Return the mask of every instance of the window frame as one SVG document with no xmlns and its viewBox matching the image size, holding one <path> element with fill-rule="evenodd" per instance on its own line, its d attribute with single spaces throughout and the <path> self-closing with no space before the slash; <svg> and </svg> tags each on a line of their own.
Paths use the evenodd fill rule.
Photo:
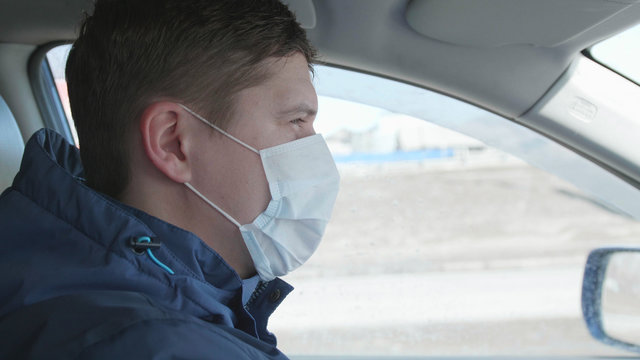
<svg viewBox="0 0 640 360">
<path fill-rule="evenodd" d="M 62 135 L 69 143 L 77 145 L 74 140 L 71 129 L 62 104 L 49 63 L 46 56 L 49 51 L 55 47 L 70 44 L 67 42 L 54 42 L 39 46 L 29 59 L 28 68 L 29 79 L 37 105 L 45 127 L 52 129 Z"/>
</svg>

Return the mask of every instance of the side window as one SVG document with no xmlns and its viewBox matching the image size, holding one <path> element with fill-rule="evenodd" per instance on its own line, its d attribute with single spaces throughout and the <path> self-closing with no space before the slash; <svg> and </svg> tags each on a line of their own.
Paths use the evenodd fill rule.
<svg viewBox="0 0 640 360">
<path fill-rule="evenodd" d="M 63 110 L 63 114 L 66 118 L 67 123 L 63 125 L 68 127 L 70 132 L 76 145 L 80 144 L 79 143 L 71 112 L 65 76 L 65 67 L 67 58 L 71 45 L 61 45 L 51 49 L 47 52 L 45 60 L 50 70 L 51 75 L 53 79 L 55 89 L 59 98 Z"/>
<path fill-rule="evenodd" d="M 602 245 L 638 243 L 640 224 L 619 209 L 563 180 L 563 168 L 570 168 L 574 176 L 601 176 L 605 188 L 631 192 L 626 185 L 568 150 L 535 133 L 501 117 L 452 98 L 388 80 L 322 66 L 316 70 L 316 87 L 320 97 L 316 130 L 326 137 L 342 176 L 340 195 L 324 240 L 308 264 L 284 278 L 297 288 L 270 321 L 272 329 L 279 337 L 279 345 L 287 354 L 312 355 L 555 355 L 616 354 L 616 350 L 598 343 L 590 337 L 582 319 L 580 302 L 583 267 L 589 250 Z"/>
</svg>

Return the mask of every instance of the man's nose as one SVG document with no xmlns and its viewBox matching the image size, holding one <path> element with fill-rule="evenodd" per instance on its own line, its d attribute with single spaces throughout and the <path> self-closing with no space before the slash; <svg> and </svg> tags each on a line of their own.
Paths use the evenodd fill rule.
<svg viewBox="0 0 640 360">
<path fill-rule="evenodd" d="M 307 136 L 315 135 L 316 133 L 315 128 L 312 124 L 312 126 L 310 126 L 310 130 L 308 135 Z"/>
</svg>

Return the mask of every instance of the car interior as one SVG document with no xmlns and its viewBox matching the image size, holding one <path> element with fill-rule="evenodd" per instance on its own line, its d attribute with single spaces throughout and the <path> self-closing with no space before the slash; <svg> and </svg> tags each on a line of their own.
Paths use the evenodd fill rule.
<svg viewBox="0 0 640 360">
<path fill-rule="evenodd" d="M 322 66 L 369 75 L 437 93 L 477 107 L 546 139 L 602 171 L 619 183 L 616 188 L 605 186 L 598 176 L 585 176 L 559 160 L 554 169 L 585 191 L 600 194 L 608 207 L 614 207 L 630 219 L 640 219 L 640 165 L 639 137 L 640 89 L 636 81 L 594 59 L 590 49 L 595 45 L 640 23 L 640 0 L 473 0 L 286 0 L 319 53 Z M 92 10 L 92 0 L 71 0 L 59 1 L 29 0 L 17 1 L 0 0 L 0 190 L 9 187 L 18 170 L 25 143 L 34 132 L 43 127 L 54 128 L 73 142 L 73 137 L 50 70 L 45 60 L 49 50 L 73 41 L 84 13 Z M 625 356 L 638 349 L 630 340 L 618 341 L 593 330 L 602 325 L 601 320 L 587 320 L 589 330 L 605 344 L 602 348 L 617 346 Z M 356 93 L 349 93 L 347 84 L 342 88 L 318 90 L 319 95 L 349 97 L 353 101 L 366 104 L 368 100 Z M 603 285 L 604 269 L 592 273 L 601 280 L 591 283 L 597 293 Z M 610 258 L 599 256 L 592 265 L 606 267 Z M 301 359 L 324 358 L 317 354 L 301 354 Z M 603 353 L 585 354 L 584 358 L 609 354 L 603 349 Z M 572 354 L 579 357 L 580 351 L 574 348 Z"/>
</svg>

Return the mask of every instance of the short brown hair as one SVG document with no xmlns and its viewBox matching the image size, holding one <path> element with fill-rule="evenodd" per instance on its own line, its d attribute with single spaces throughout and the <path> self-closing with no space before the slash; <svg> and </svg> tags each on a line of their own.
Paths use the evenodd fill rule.
<svg viewBox="0 0 640 360">
<path fill-rule="evenodd" d="M 268 78 L 261 63 L 272 57 L 285 57 L 297 52 L 302 53 L 310 65 L 315 62 L 315 51 L 309 43 L 303 30 L 286 6 L 275 0 L 97 0 L 93 15 L 84 17 L 79 36 L 70 51 L 66 72 L 71 108 L 80 143 L 80 150 L 88 186 L 117 198 L 128 184 L 130 174 L 128 148 L 136 120 L 154 99 L 169 98 L 188 104 L 208 118 L 222 126 L 233 110 L 233 97 L 238 91 L 258 84 Z"/>
</svg>

